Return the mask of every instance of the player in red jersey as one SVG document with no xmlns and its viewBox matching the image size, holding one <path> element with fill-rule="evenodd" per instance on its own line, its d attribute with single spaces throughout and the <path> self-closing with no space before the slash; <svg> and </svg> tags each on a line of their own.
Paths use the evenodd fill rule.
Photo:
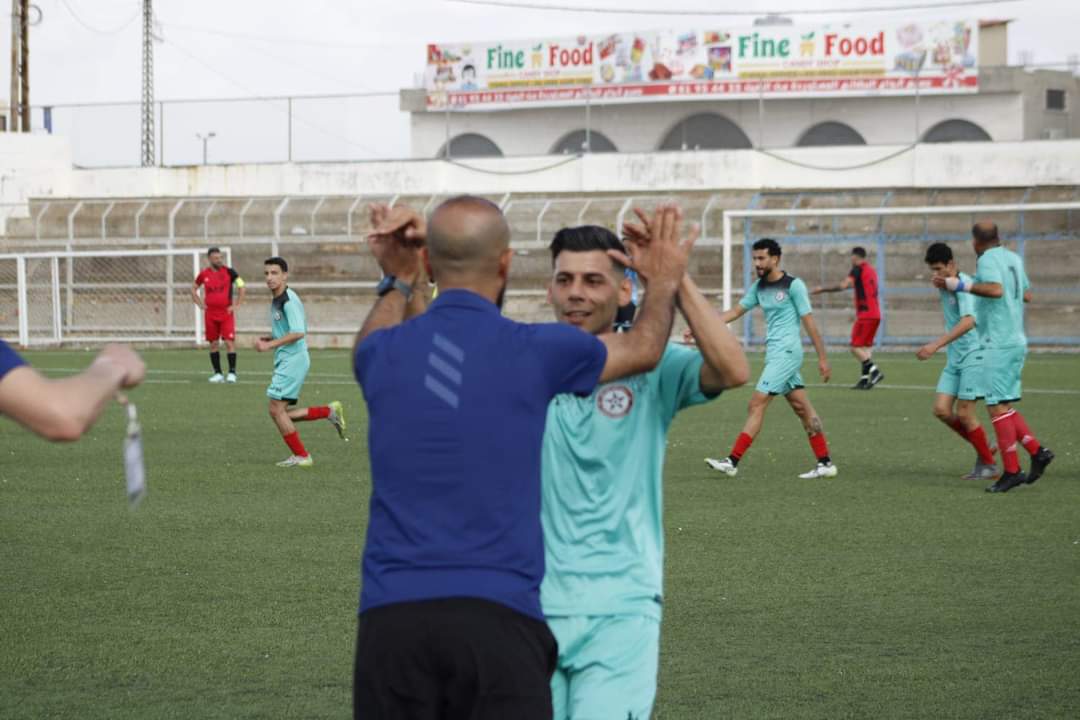
<svg viewBox="0 0 1080 720">
<path fill-rule="evenodd" d="M 872 349 L 881 317 L 878 295 L 878 277 L 875 269 L 867 260 L 867 251 L 861 247 L 853 247 L 851 255 L 852 267 L 847 277 L 840 284 L 825 286 L 817 286 L 810 291 L 811 295 L 829 292 L 838 292 L 853 288 L 856 313 L 856 319 L 852 329 L 850 347 L 852 354 L 860 361 L 862 368 L 860 380 L 852 389 L 869 390 L 885 378 L 872 359 Z"/>
<path fill-rule="evenodd" d="M 204 311 L 206 337 L 210 345 L 210 358 L 214 373 L 209 379 L 210 383 L 237 382 L 236 370 L 237 358 L 235 347 L 235 310 L 243 301 L 246 293 L 245 282 L 233 268 L 225 266 L 223 255 L 218 247 L 208 249 L 209 267 L 202 270 L 194 281 L 191 292 L 194 303 Z M 225 343 L 228 354 L 229 371 L 227 375 L 222 374 L 219 349 L 221 339 Z M 199 294 L 199 286 L 203 286 L 203 296 Z M 238 293 L 234 298 L 233 289 L 235 285 Z"/>
</svg>

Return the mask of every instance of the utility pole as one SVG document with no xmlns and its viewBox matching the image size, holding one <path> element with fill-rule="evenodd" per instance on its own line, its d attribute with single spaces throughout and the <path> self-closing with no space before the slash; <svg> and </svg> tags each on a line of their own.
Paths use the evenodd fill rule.
<svg viewBox="0 0 1080 720">
<path fill-rule="evenodd" d="M 12 0 L 11 73 L 10 116 L 10 131 L 14 132 L 21 131 L 30 132 L 30 120 L 29 45 L 28 40 L 29 18 L 29 0 Z"/>
<path fill-rule="evenodd" d="M 141 166 L 146 167 L 155 166 L 154 96 L 153 61 L 153 21 L 152 0 L 143 0 L 143 38 L 142 61 L 141 134 Z"/>
</svg>

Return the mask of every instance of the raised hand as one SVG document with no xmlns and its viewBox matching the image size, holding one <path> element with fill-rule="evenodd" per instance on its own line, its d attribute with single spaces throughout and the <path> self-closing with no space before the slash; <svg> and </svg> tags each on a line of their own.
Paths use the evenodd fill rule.
<svg viewBox="0 0 1080 720">
<path fill-rule="evenodd" d="M 374 204 L 369 208 L 373 230 L 368 236 L 368 242 L 374 256 L 384 274 L 396 276 L 406 282 L 414 282 L 421 273 L 421 250 L 426 240 L 426 224 L 418 212 L 406 206 L 396 206 L 393 210 L 382 204 Z"/>
<path fill-rule="evenodd" d="M 608 251 L 613 258 L 635 270 L 646 284 L 661 283 L 675 290 L 685 274 L 693 246 L 700 235 L 700 228 L 694 225 L 682 236 L 683 215 L 681 207 L 673 203 L 663 203 L 655 209 L 651 218 L 636 208 L 635 213 L 643 223 L 639 225 L 630 223 L 623 229 L 627 231 L 627 240 L 632 248 L 632 257 L 616 251 Z"/>
<path fill-rule="evenodd" d="M 405 246 L 420 248 L 426 243 L 426 222 L 420 213 L 405 205 L 397 205 L 393 209 L 382 203 L 371 204 L 370 212 L 372 231 L 368 236 L 392 236 Z"/>
</svg>

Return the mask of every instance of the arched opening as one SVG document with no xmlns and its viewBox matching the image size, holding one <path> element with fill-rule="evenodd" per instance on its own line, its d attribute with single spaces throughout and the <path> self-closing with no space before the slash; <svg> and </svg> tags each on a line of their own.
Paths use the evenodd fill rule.
<svg viewBox="0 0 1080 720">
<path fill-rule="evenodd" d="M 659 147 L 660 150 L 738 149 L 748 149 L 753 146 L 749 138 L 735 123 L 723 116 L 715 113 L 699 113 L 685 118 L 673 127 L 663 139 Z"/>
<path fill-rule="evenodd" d="M 617 152 L 617 148 L 611 140 L 603 134 L 596 131 L 590 131 L 587 138 L 585 130 L 575 130 L 563 136 L 551 149 L 551 154 L 575 154 L 583 152 L 601 153 L 608 152 Z"/>
<path fill-rule="evenodd" d="M 951 119 L 939 123 L 930 128 L 923 136 L 922 141 L 928 143 L 957 142 L 983 142 L 992 140 L 989 134 L 977 124 L 965 120 Z"/>
<path fill-rule="evenodd" d="M 855 129 L 844 123 L 833 121 L 825 121 L 817 124 L 809 128 L 798 140 L 797 145 L 806 147 L 821 146 L 856 145 L 865 145 L 866 141 Z"/>
<path fill-rule="evenodd" d="M 439 151 L 436 157 L 444 158 L 448 156 L 454 158 L 499 157 L 503 156 L 502 151 L 492 140 L 483 135 L 472 133 L 466 133 L 454 137 L 449 142 L 449 154 L 445 143 Z"/>
</svg>

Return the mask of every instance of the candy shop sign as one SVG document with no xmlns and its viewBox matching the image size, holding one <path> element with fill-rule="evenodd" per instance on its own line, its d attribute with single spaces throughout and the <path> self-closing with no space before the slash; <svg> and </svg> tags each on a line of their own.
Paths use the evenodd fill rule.
<svg viewBox="0 0 1080 720">
<path fill-rule="evenodd" d="M 804 27 L 790 26 L 670 30 L 486 43 L 429 44 L 425 76 L 428 108 L 478 110 L 514 106 L 607 103 L 704 98 L 737 99 L 764 97 L 819 97 L 863 95 L 933 94 L 973 92 L 978 88 L 978 20 L 943 21 Z"/>
</svg>

